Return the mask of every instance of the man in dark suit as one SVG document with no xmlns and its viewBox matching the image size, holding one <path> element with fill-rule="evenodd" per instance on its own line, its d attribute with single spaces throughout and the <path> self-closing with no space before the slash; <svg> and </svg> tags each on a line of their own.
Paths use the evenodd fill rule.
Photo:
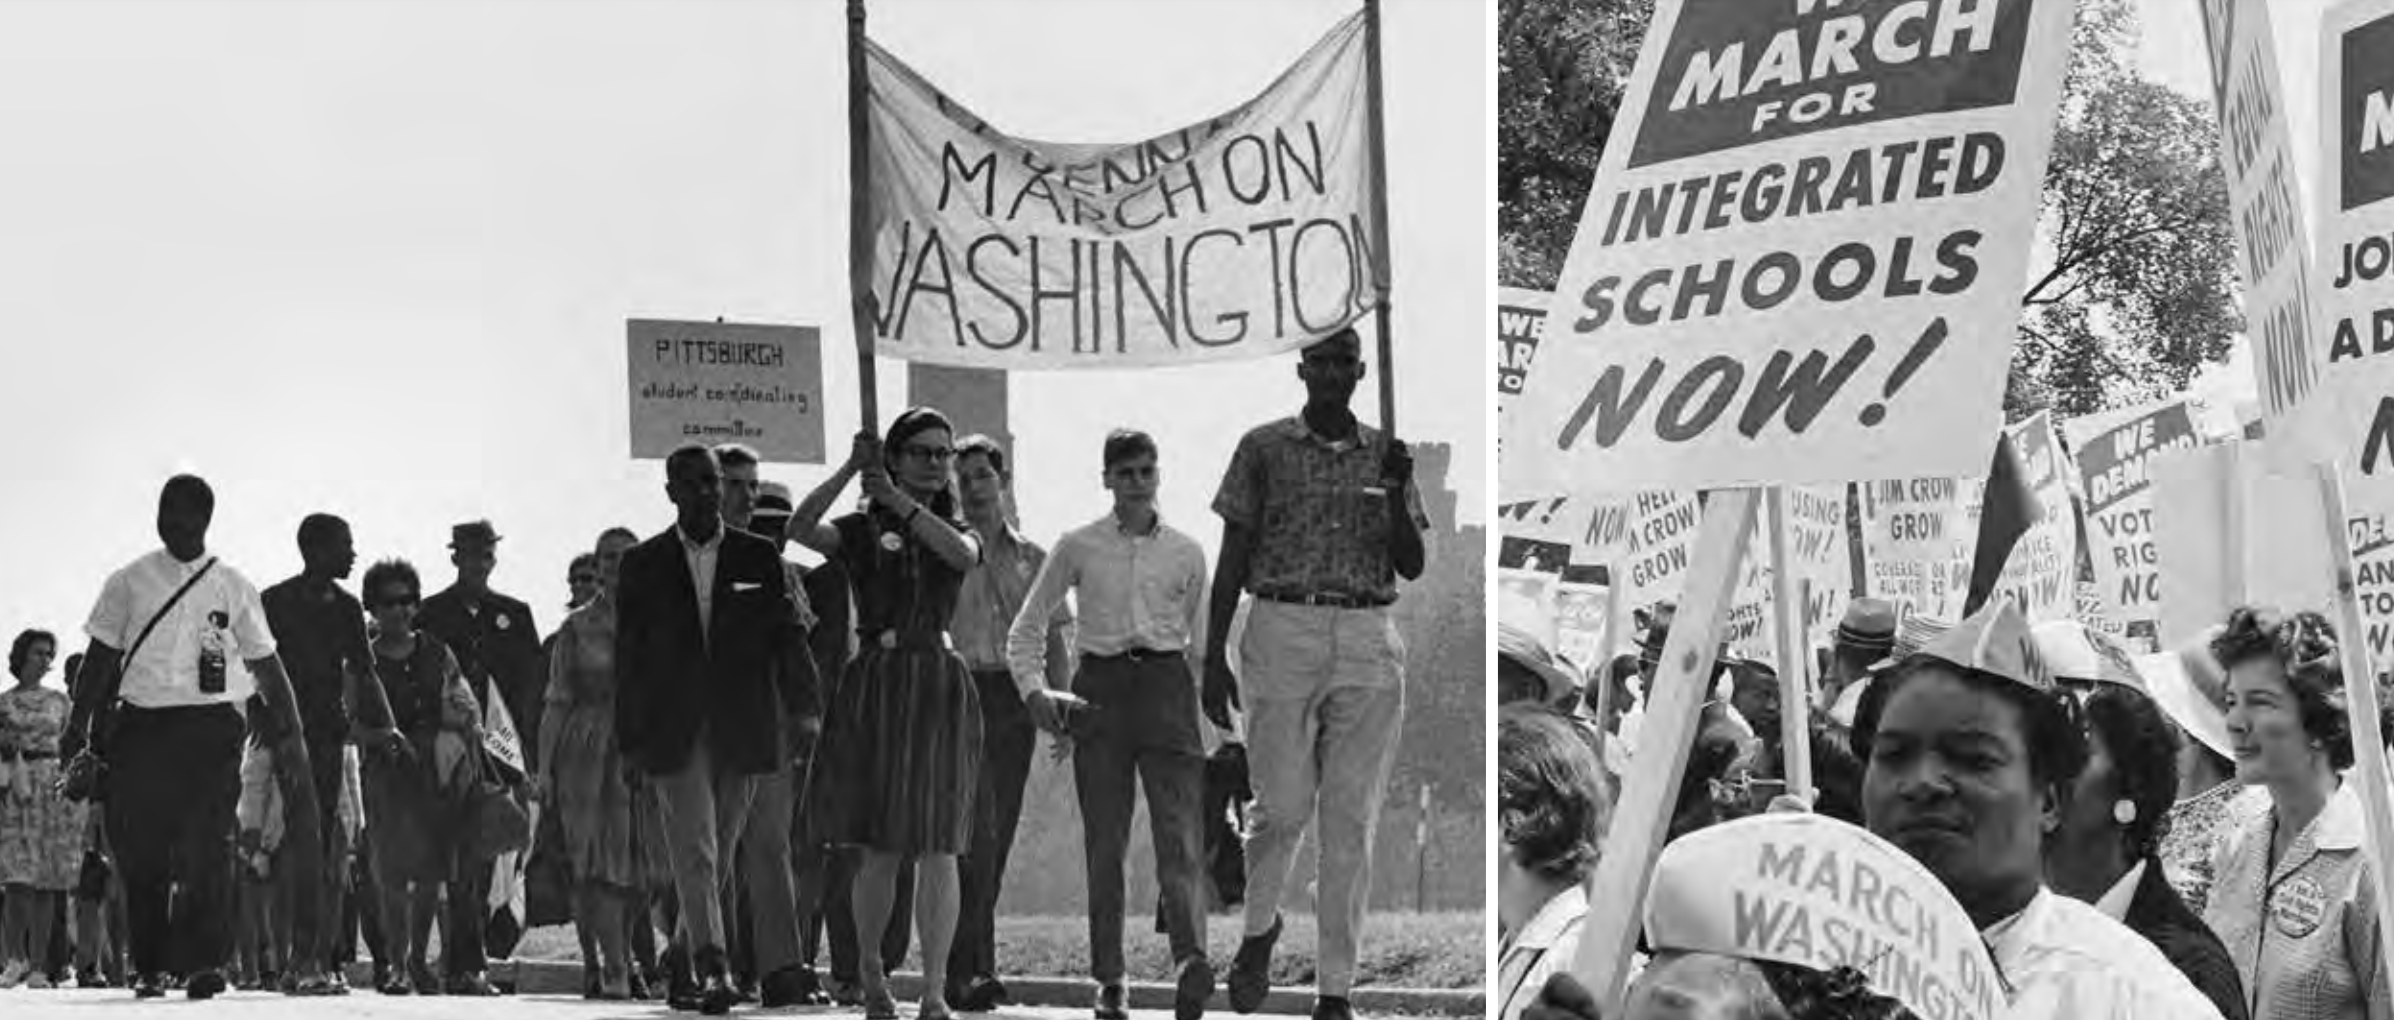
<svg viewBox="0 0 2394 1020">
<path fill-rule="evenodd" d="M 773 543 L 723 524 L 721 468 L 712 451 L 696 445 L 679 448 L 667 459 L 667 493 L 678 510 L 676 525 L 628 551 L 621 564 L 615 657 L 618 680 L 617 731 L 622 753 L 657 789 L 681 910 L 678 936 L 688 946 L 701 983 L 696 1005 L 709 1016 L 726 1013 L 738 997 L 729 979 L 724 918 L 719 894 L 725 854 L 738 845 L 758 778 L 792 765 L 788 735 L 802 719 L 819 715 L 815 678 L 798 609 Z"/>
<path fill-rule="evenodd" d="M 495 697 L 505 708 L 529 774 L 538 769 L 531 755 L 535 742 L 520 735 L 537 734 L 544 687 L 539 630 L 527 604 L 492 590 L 488 584 L 497 562 L 496 547 L 501 538 L 488 520 L 454 525 L 450 546 L 458 580 L 451 586 L 422 600 L 417 626 L 448 645 L 486 717 Z M 447 994 L 485 996 L 498 994 L 485 977 L 487 904 L 493 862 L 464 865 L 465 878 L 451 886 L 441 919 L 442 963 Z M 501 777 L 515 785 L 524 777 L 509 771 Z"/>
</svg>

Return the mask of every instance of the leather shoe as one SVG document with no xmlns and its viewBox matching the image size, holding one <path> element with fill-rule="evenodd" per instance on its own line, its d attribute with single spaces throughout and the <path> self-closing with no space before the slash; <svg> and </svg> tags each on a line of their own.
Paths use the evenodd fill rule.
<svg viewBox="0 0 2394 1020">
<path fill-rule="evenodd" d="M 778 970 L 768 975 L 760 982 L 759 1001 L 762 1007 L 769 1009 L 816 1004 L 812 1000 L 800 969 L 793 966 Z"/>
<path fill-rule="evenodd" d="M 954 1009 L 965 1012 L 988 1012 L 1011 1003 L 1011 997 L 1004 984 L 992 976 L 978 975 L 951 989 L 947 997 L 950 1004 Z"/>
<path fill-rule="evenodd" d="M 1344 997 L 1318 997 L 1311 1015 L 1313 1020 L 1353 1020 L 1354 1016 L 1349 1000 Z"/>
<path fill-rule="evenodd" d="M 738 1001 L 738 993 L 726 976 L 716 972 L 705 979 L 699 995 L 699 1011 L 702 1015 L 719 1016 L 727 1014 Z"/>
<path fill-rule="evenodd" d="M 1129 1020 L 1129 1014 L 1126 1007 L 1126 988 L 1120 984 L 1109 984 L 1100 986 L 1094 1010 L 1095 1020 Z"/>
<path fill-rule="evenodd" d="M 1182 962 L 1176 984 L 1174 1012 L 1176 1020 L 1198 1020 L 1204 1015 L 1206 1007 L 1214 992 L 1215 980 L 1213 969 L 1205 956 L 1201 954 L 1191 956 Z"/>
<path fill-rule="evenodd" d="M 489 983 L 485 975 L 477 972 L 453 975 L 448 978 L 445 984 L 445 994 L 453 996 L 480 997 L 495 997 L 501 993 Z"/>
<path fill-rule="evenodd" d="M 187 981 L 185 990 L 188 998 L 195 1001 L 204 1001 L 213 998 L 226 990 L 227 983 L 221 972 L 213 970 L 203 970 L 192 975 Z"/>
<path fill-rule="evenodd" d="M 1237 951 L 1227 981 L 1229 1002 L 1235 1012 L 1249 1015 L 1259 1010 L 1271 991 L 1270 968 L 1273 949 L 1284 929 L 1285 919 L 1276 915 L 1273 924 L 1265 933 L 1243 939 Z"/>
<path fill-rule="evenodd" d="M 165 993 L 165 983 L 161 974 L 147 973 L 138 976 L 133 983 L 133 990 L 137 999 L 148 999 L 162 997 Z"/>
</svg>

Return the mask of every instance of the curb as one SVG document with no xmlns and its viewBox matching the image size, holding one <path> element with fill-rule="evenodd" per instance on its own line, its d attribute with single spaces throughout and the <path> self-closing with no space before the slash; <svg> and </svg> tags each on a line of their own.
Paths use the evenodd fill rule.
<svg viewBox="0 0 2394 1020">
<path fill-rule="evenodd" d="M 1351 1000 L 1358 1012 L 1445 1016 L 1483 1016 L 1486 1010 L 1485 993 L 1474 990 L 1367 988 L 1356 989 Z M 581 964 L 569 960 L 494 961 L 488 973 L 492 981 L 521 995 L 578 995 L 581 991 Z M 1094 983 L 1084 979 L 1045 977 L 1011 977 L 1004 980 L 1016 1005 L 1049 1008 L 1086 1008 L 1094 1002 Z M 1141 1010 L 1171 1010 L 1175 990 L 1170 984 L 1133 982 L 1128 985 L 1128 1006 Z M 1311 991 L 1275 990 L 1259 1011 L 1267 1015 L 1309 1016 L 1314 1002 Z M 892 977 L 892 992 L 902 1000 L 920 996 L 921 974 L 902 971 Z M 362 987 L 371 980 L 371 964 L 361 960 L 350 967 L 351 984 Z M 1231 1015 L 1225 993 L 1219 991 L 1209 1005 L 1209 1015 Z"/>
</svg>

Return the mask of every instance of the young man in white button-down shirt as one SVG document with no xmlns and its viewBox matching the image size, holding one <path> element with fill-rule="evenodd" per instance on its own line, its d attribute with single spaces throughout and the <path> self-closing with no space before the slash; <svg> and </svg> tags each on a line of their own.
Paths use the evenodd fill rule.
<svg viewBox="0 0 2394 1020">
<path fill-rule="evenodd" d="M 182 974 L 190 999 L 209 999 L 227 988 L 221 969 L 229 959 L 230 852 L 246 728 L 241 707 L 254 691 L 274 718 L 262 731 L 272 735 L 281 789 L 294 816 L 314 817 L 318 811 L 302 724 L 256 589 L 240 572 L 207 556 L 205 540 L 215 507 L 212 489 L 201 478 L 180 474 L 164 483 L 156 526 L 164 546 L 111 574 L 85 628 L 92 641 L 85 658 L 86 677 L 60 751 L 69 758 L 91 745 L 106 761 L 105 819 L 125 889 L 130 946 L 137 998 L 159 997 L 169 972 Z"/>
<path fill-rule="evenodd" d="M 1099 1020 L 1125 1019 L 1123 938 L 1125 857 L 1139 780 L 1147 792 L 1166 929 L 1177 965 L 1176 1016 L 1181 1020 L 1201 1017 L 1215 983 L 1205 952 L 1205 909 L 1201 881 L 1204 756 L 1198 696 L 1207 581 L 1204 551 L 1194 539 L 1164 523 L 1157 512 L 1158 452 L 1146 433 L 1117 430 L 1104 441 L 1104 483 L 1115 499 L 1111 514 L 1063 536 L 1042 567 L 1009 633 L 1008 652 L 1013 678 L 1036 724 L 1063 737 L 1069 730 L 1047 685 L 1046 640 L 1055 611 L 1069 589 L 1077 591 L 1079 669 L 1072 686 L 1089 707 L 1089 719 L 1069 726 L 1088 868 L 1092 969 L 1100 987 L 1095 1013 Z"/>
</svg>

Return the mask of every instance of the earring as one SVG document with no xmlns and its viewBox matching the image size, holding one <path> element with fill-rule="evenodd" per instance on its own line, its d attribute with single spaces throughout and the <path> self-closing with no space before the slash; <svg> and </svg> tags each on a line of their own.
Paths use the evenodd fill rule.
<svg viewBox="0 0 2394 1020">
<path fill-rule="evenodd" d="M 2122 799 L 2115 802 L 2112 814 L 2116 823 L 2125 826 L 2133 823 L 2137 817 L 2137 807 L 2132 800 Z"/>
</svg>

